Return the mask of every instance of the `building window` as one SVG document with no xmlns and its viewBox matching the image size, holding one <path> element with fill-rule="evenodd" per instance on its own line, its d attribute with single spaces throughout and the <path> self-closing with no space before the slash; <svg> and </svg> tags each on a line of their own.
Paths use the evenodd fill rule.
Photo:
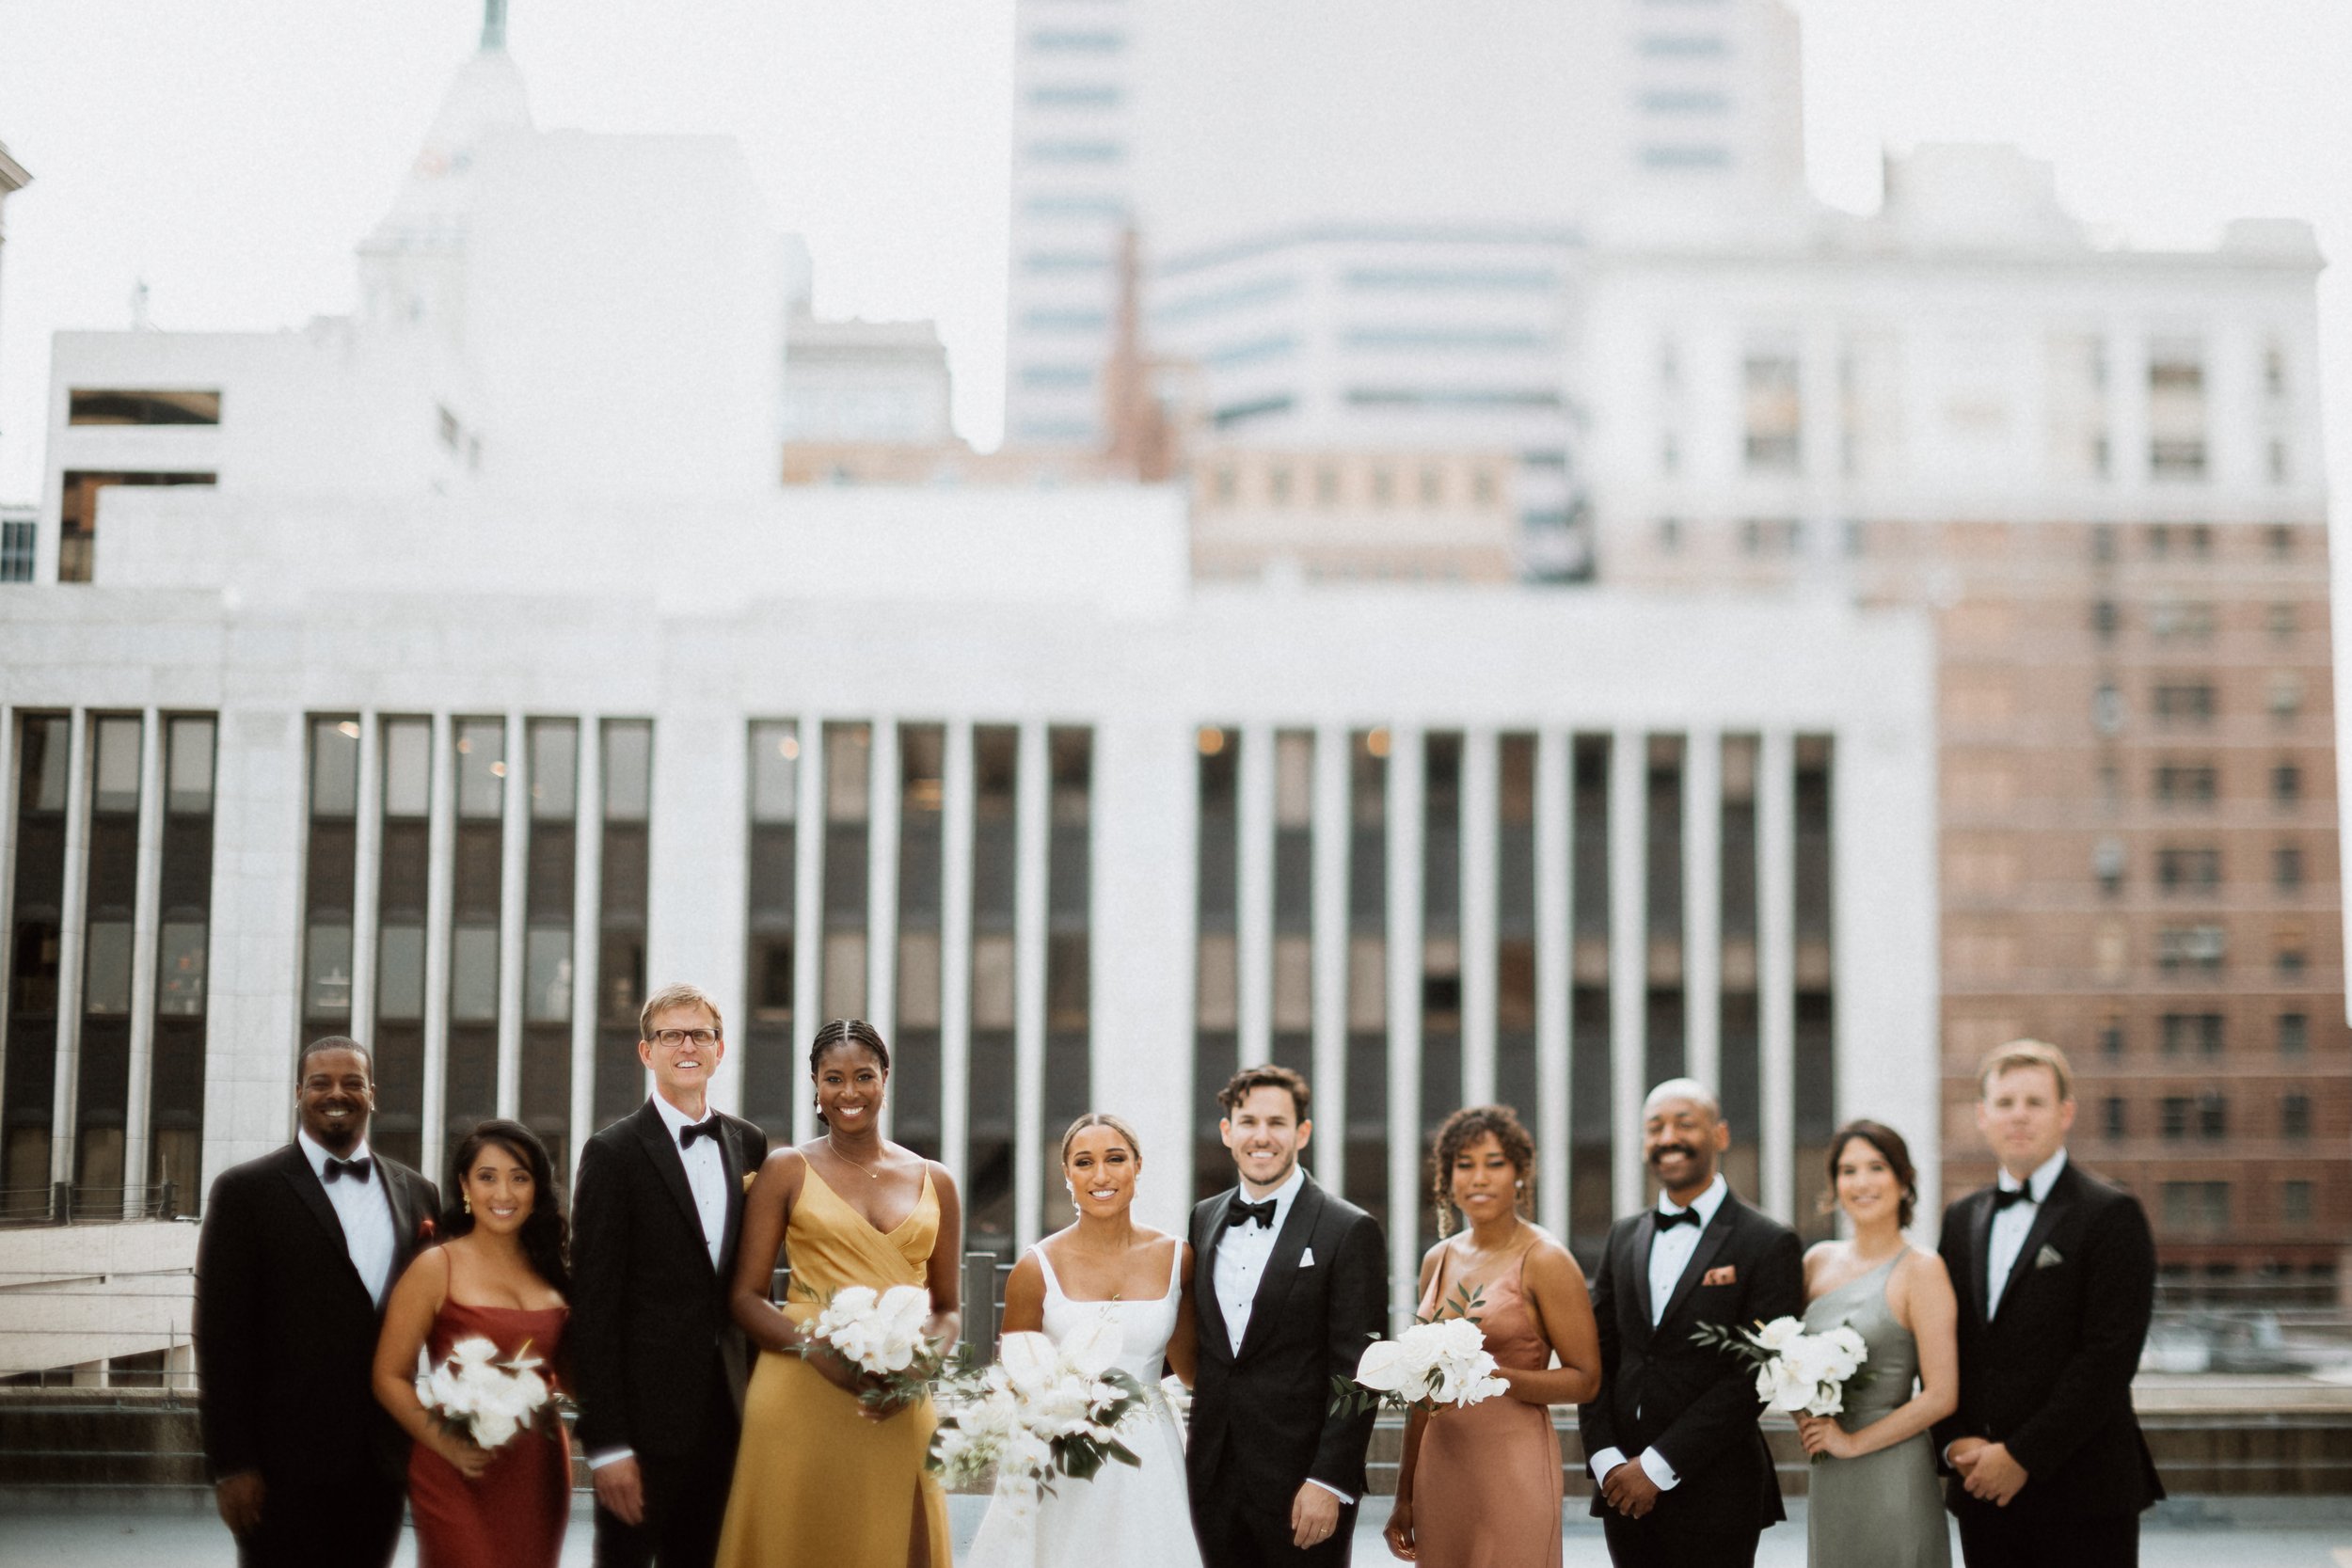
<svg viewBox="0 0 2352 1568">
<path fill-rule="evenodd" d="M 2297 672 L 2275 672 L 2267 684 L 2266 705 L 2274 720 L 2291 724 L 2300 713 L 2303 700 L 2303 683 Z"/>
<path fill-rule="evenodd" d="M 1041 29 L 1029 35 L 1031 49 L 1040 54 L 1073 54 L 1101 55 L 1117 54 L 1123 49 L 1125 39 L 1120 32 L 1105 30 Z"/>
<path fill-rule="evenodd" d="M 2162 1018 L 2162 1048 L 2167 1056 L 2192 1054 L 2211 1058 L 2222 1055 L 2225 1040 L 2225 1015 L 2209 1013 L 2165 1013 Z"/>
<path fill-rule="evenodd" d="M 310 721 L 309 830 L 305 862 L 305 923 L 301 1015 L 304 1038 L 350 1034 L 356 899 L 357 811 L 360 726 L 357 719 L 326 717 Z"/>
<path fill-rule="evenodd" d="M 2308 966 L 2308 958 L 2302 937 L 2298 934 L 2290 933 L 2280 935 L 2274 959 L 2276 972 L 2283 979 L 2292 980 L 2303 975 Z"/>
<path fill-rule="evenodd" d="M 501 990 L 501 923 L 503 883 L 503 825 L 509 737 L 503 720 L 486 718 L 455 720 L 456 817 L 448 975 L 449 1029 L 445 1057 L 443 1126 L 455 1134 L 496 1114 Z"/>
<path fill-rule="evenodd" d="M 2091 557 L 2096 563 L 2111 563 L 2117 558 L 2117 541 L 2115 525 L 2110 524 L 2097 524 L 2092 527 L 2090 533 Z"/>
<path fill-rule="evenodd" d="M 2120 691 L 2112 683 L 2104 681 L 2094 689 L 2091 714 L 2094 729 L 2103 736 L 2114 736 L 2122 730 L 2125 718 L 2123 700 Z"/>
<path fill-rule="evenodd" d="M 1799 553 L 1802 540 L 1801 524 L 1793 519 L 1747 518 L 1741 521 L 1740 533 L 1741 552 L 1751 559 L 1791 559 Z"/>
<path fill-rule="evenodd" d="M 2217 769 L 2209 764 L 2161 764 L 2155 771 L 2154 793 L 2158 803 L 2169 806 L 2214 804 L 2217 789 Z"/>
<path fill-rule="evenodd" d="M 2148 409 L 2151 473 L 2158 480 L 2198 480 L 2204 477 L 2206 467 L 2206 401 L 2201 345 L 2191 341 L 2159 341 L 2152 345 L 2148 372 Z"/>
<path fill-rule="evenodd" d="M 2292 762 L 2275 765 L 2271 771 L 2271 797 L 2274 804 L 2282 807 L 2293 807 L 2299 803 L 2302 794 L 2302 779 L 2300 768 Z"/>
<path fill-rule="evenodd" d="M 968 1224 L 977 1250 L 995 1250 L 1009 1259 L 1015 1224 L 1016 1023 L 1020 987 L 1015 958 L 1018 870 L 1021 848 L 1019 815 L 1020 732 L 1014 725 L 975 725 L 971 733 L 974 789 L 970 969 L 970 1053 L 967 1079 Z"/>
<path fill-rule="evenodd" d="M 899 1051 L 894 1074 L 893 1136 L 930 1159 L 940 1158 L 944 1149 L 943 978 L 943 932 L 946 912 L 945 863 L 946 728 L 938 723 L 908 723 L 898 728 L 898 822 L 896 1022 Z"/>
<path fill-rule="evenodd" d="M 791 721 L 755 721 L 749 728 L 749 804 L 748 946 L 745 982 L 746 1018 L 740 1036 L 744 1114 L 770 1129 L 790 1127 L 800 1082 L 793 1025 L 797 957 L 797 905 L 800 746 L 797 724 Z"/>
<path fill-rule="evenodd" d="M 74 388 L 69 392 L 69 423 L 72 425 L 135 426 L 187 425 L 215 427 L 220 423 L 222 397 L 218 390 L 176 390 Z"/>
<path fill-rule="evenodd" d="M 2192 1112 L 2192 1100 L 2184 1096 L 2167 1096 L 2160 1101 L 2161 1135 L 2166 1141 L 2177 1141 L 2187 1136 Z"/>
<path fill-rule="evenodd" d="M 1059 1152 L 1055 1131 L 1067 1126 L 1092 1104 L 1090 1060 L 1091 1015 L 1091 848 L 1094 735 L 1090 727 L 1052 727 L 1047 733 L 1046 947 L 1044 982 L 1043 1100 L 1044 1147 L 1028 1154 L 1046 1166 L 1039 1191 L 1042 1229 L 1057 1228 L 1067 1201 L 1058 1190 Z"/>
<path fill-rule="evenodd" d="M 373 1145 L 409 1164 L 421 1164 L 423 1105 L 426 917 L 431 850 L 430 817 L 435 784 L 433 724 L 423 718 L 387 718 L 379 721 L 380 872 L 377 882 L 376 972 L 373 1047 L 375 1054 L 377 1110 L 369 1131 Z"/>
<path fill-rule="evenodd" d="M 2308 1054 L 2309 1039 L 2309 1017 L 2300 1011 L 2278 1014 L 2275 1021 L 2276 1049 L 2280 1056 L 2300 1057 Z"/>
<path fill-rule="evenodd" d="M 2159 641 L 2206 641 L 2211 639 L 2216 624 L 2215 607 L 2210 601 L 2166 598 L 2151 607 L 2148 619 L 2151 631 Z"/>
<path fill-rule="evenodd" d="M 2296 535 L 2293 526 L 2282 524 L 2268 526 L 2265 534 L 2267 553 L 2271 560 L 2280 562 L 2291 560 L 2295 554 Z"/>
<path fill-rule="evenodd" d="M 647 1080 L 638 1055 L 639 1011 L 646 993 L 646 953 L 649 915 L 649 836 L 653 726 L 648 720 L 606 720 L 601 726 L 600 750 L 602 805 L 597 938 L 596 1071 L 593 1092 L 598 1125 L 621 1116 L 644 1101 Z"/>
<path fill-rule="evenodd" d="M 1648 33 L 1641 36 L 1637 41 L 1638 52 L 1646 57 L 1679 59 L 1712 59 L 1725 57 L 1730 54 L 1730 44 L 1723 35 L 1703 33 Z"/>
<path fill-rule="evenodd" d="M 2208 1141 L 2217 1141 L 2227 1137 L 2228 1110 L 2226 1098 L 2217 1093 L 2209 1092 L 2199 1097 L 2198 1105 L 2198 1127 L 2200 1138 Z"/>
<path fill-rule="evenodd" d="M 2217 710 L 2217 689 L 2207 681 L 2161 681 L 2153 689 L 2153 709 L 2157 719 L 2180 723 L 2203 724 L 2212 721 Z"/>
<path fill-rule="evenodd" d="M 2226 1181 L 2166 1181 L 2162 1186 L 2165 1227 L 2176 1231 L 2218 1232 L 2228 1229 L 2230 1222 L 2230 1184 Z"/>
<path fill-rule="evenodd" d="M 2123 1053 L 2126 1038 L 2123 1022 L 2118 1015 L 2108 1015 L 2102 1022 L 2097 1038 L 2101 1055 L 2110 1059 L 2120 1057 Z"/>
<path fill-rule="evenodd" d="M 1794 474 L 1801 466 L 1802 408 L 1799 361 L 1792 354 L 1749 354 L 1743 363 L 1745 467 L 1750 473 Z"/>
<path fill-rule="evenodd" d="M 2274 602 L 2266 608 L 2265 617 L 2265 629 L 2275 641 L 2289 641 L 2295 638 L 2297 628 L 2297 607 L 2292 602 Z"/>
<path fill-rule="evenodd" d="M 25 519 L 0 520 L 0 583 L 30 583 L 33 579 L 37 528 L 36 521 Z"/>
<path fill-rule="evenodd" d="M 58 582 L 87 582 L 93 581 L 96 515 L 102 492 L 117 485 L 142 486 L 215 485 L 217 476 L 210 472 L 103 472 L 73 470 L 64 474 L 60 513 Z"/>
<path fill-rule="evenodd" d="M 2115 601 L 2102 598 L 2092 605 L 2091 624 L 2094 633 L 2102 642 L 2109 642 L 2115 640 L 2121 626 L 2121 611 Z"/>
<path fill-rule="evenodd" d="M 2291 893 L 2301 890 L 2305 880 L 2303 852 L 2299 847 L 2288 846 L 2274 848 L 2272 859 L 2274 886 L 2279 892 Z"/>
<path fill-rule="evenodd" d="M 575 720 L 533 720 L 526 727 L 525 781 L 529 796 L 525 860 L 522 1037 L 518 1074 L 519 1117 L 546 1141 L 556 1169 L 569 1169 L 572 1035 L 576 984 L 574 925 L 576 909 L 580 727 Z"/>
<path fill-rule="evenodd" d="M 821 750 L 823 847 L 819 863 L 821 891 L 818 956 L 819 963 L 818 1003 L 820 1018 L 862 1018 L 867 1013 L 869 902 L 871 848 L 872 726 L 860 722 L 833 722 L 821 728 Z"/>
<path fill-rule="evenodd" d="M 2159 931 L 2157 945 L 2159 967 L 2166 971 L 2196 970 L 2211 972 L 2222 968 L 2226 945 L 2226 934 L 2223 927 L 2212 924 L 2182 927 L 2167 927 Z"/>
<path fill-rule="evenodd" d="M 2121 894 L 2127 860 L 2122 843 L 2112 837 L 2106 837 L 2097 841 L 2092 853 L 2093 869 L 2103 895 L 2111 897 Z"/>
<path fill-rule="evenodd" d="M 2220 882 L 2220 854 L 2217 848 L 2164 848 L 2157 852 L 2158 883 L 2166 894 L 2208 893 L 2216 889 Z"/>
<path fill-rule="evenodd" d="M 2127 1136 L 2127 1101 L 2123 1097 L 2112 1096 L 2105 1099 L 2103 1105 L 2103 1132 L 2107 1141 L 2121 1141 Z"/>
<path fill-rule="evenodd" d="M 2280 1101 L 2280 1135 L 2285 1138 L 2298 1140 L 2311 1136 L 2312 1102 L 2309 1094 L 2294 1090 L 2282 1096 Z"/>
<path fill-rule="evenodd" d="M 2313 1181 L 2297 1179 L 2282 1182 L 2280 1189 L 2280 1221 L 2283 1226 L 2299 1228 L 2311 1226 L 2313 1216 Z"/>
</svg>

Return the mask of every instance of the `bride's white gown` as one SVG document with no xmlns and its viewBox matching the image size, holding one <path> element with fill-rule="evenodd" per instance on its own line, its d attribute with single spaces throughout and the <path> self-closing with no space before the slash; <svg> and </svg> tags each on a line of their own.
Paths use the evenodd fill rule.
<svg viewBox="0 0 2352 1568">
<path fill-rule="evenodd" d="M 1182 1244 L 1175 1247 L 1168 1292 L 1158 1300 L 1079 1303 L 1067 1297 L 1041 1248 L 1034 1249 L 1044 1281 L 1043 1330 L 1057 1343 L 1103 1314 L 1117 1315 L 1123 1339 L 1116 1364 L 1152 1392 L 1148 1407 L 1120 1428 L 1124 1442 L 1141 1460 L 1140 1468 L 1108 1462 L 1087 1482 L 1063 1480 L 1025 1517 L 993 1500 L 966 1559 L 967 1568 L 1098 1568 L 1111 1560 L 1132 1568 L 1200 1568 L 1190 1515 L 1181 1422 L 1157 1391 L 1167 1345 L 1178 1317 Z"/>
</svg>

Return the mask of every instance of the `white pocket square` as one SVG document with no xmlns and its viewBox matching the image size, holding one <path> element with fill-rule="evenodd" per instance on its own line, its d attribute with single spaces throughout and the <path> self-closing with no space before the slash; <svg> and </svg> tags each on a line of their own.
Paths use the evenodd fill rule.
<svg viewBox="0 0 2352 1568">
<path fill-rule="evenodd" d="M 1311 1267 L 1315 1263 L 1311 1248 L 1309 1247 L 1303 1250 L 1299 1265 L 1302 1268 Z"/>
<path fill-rule="evenodd" d="M 2037 1255 L 2034 1266 L 2039 1269 L 2056 1266 L 2063 1263 L 2063 1258 L 2053 1245 L 2046 1244 L 2042 1247 Z"/>
</svg>

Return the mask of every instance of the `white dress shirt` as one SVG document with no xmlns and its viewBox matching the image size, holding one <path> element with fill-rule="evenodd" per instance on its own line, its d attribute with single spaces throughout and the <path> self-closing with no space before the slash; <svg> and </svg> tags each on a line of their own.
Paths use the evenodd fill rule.
<svg viewBox="0 0 2352 1568">
<path fill-rule="evenodd" d="M 351 1261 L 378 1308 L 384 1302 L 397 1243 L 384 1171 L 380 1161 L 374 1161 L 368 1181 L 344 1176 L 330 1183 L 324 1180 L 330 1152 L 306 1131 L 297 1131 L 297 1144 L 322 1185 L 341 1227 Z M 374 1159 L 365 1139 L 360 1139 L 346 1159 Z"/>
<path fill-rule="evenodd" d="M 680 1147 L 680 1155 L 714 1271 L 720 1264 L 727 1203 L 723 1157 L 716 1138 L 699 1136 L 691 1147 Z M 675 1143 L 680 1141 L 684 1128 L 696 1124 L 658 1092 L 650 1098 Z"/>
<path fill-rule="evenodd" d="M 2063 1147 L 2037 1168 L 2022 1185 L 2005 1168 L 1997 1173 L 1996 1187 L 2002 1191 L 2026 1190 L 2025 1197 L 1995 1212 L 1992 1220 L 1987 1251 L 1987 1319 L 1997 1313 L 2001 1299 L 2040 1208 L 2068 1162 Z"/>
<path fill-rule="evenodd" d="M 1275 1243 L 1304 1184 L 1304 1168 L 1295 1166 L 1288 1180 L 1268 1196 L 1275 1205 L 1272 1226 L 1261 1227 L 1253 1220 L 1227 1228 L 1216 1244 L 1212 1283 L 1226 1321 L 1232 1352 L 1239 1353 Z M 1308 1481 L 1348 1504 L 1355 1501 L 1354 1496 L 1310 1477 Z"/>
<path fill-rule="evenodd" d="M 1646 1263 L 1652 1328 L 1661 1321 L 1675 1289 L 1695 1251 L 1705 1228 L 1710 1225 L 1729 1193 L 1725 1180 L 1720 1173 L 1688 1208 L 1698 1214 L 1698 1226 L 1682 1224 L 1656 1231 Z M 1638 1463 L 1661 1491 L 1672 1490 L 1678 1482 L 1678 1473 L 1654 1448 L 1642 1452 Z M 1597 1482 L 1604 1481 L 1610 1471 L 1628 1461 L 1621 1449 L 1611 1446 L 1593 1455 L 1589 1465 Z M 1661 1193 L 1657 1212 L 1663 1216 L 1682 1213 L 1686 1210 Z"/>
<path fill-rule="evenodd" d="M 724 1162 L 716 1137 L 698 1137 L 691 1148 L 681 1145 L 679 1150 L 706 1244 L 715 1271 L 720 1264 L 727 1203 Z M 679 1143 L 684 1129 L 696 1124 L 657 1091 L 650 1099 L 675 1143 Z M 632 1447 L 618 1446 L 590 1450 L 588 1460 L 592 1471 L 635 1455 Z M 707 1117 L 717 1113 L 707 1108 Z"/>
</svg>

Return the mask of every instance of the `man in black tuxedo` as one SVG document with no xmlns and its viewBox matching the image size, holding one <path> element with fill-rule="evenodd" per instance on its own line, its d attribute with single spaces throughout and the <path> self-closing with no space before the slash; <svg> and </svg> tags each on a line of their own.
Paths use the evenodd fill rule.
<svg viewBox="0 0 2352 1568">
<path fill-rule="evenodd" d="M 749 1363 L 747 1344 L 726 1307 L 748 1178 L 764 1162 L 768 1139 L 758 1126 L 708 1108 L 707 1085 L 726 1051 L 719 1009 L 699 989 L 680 984 L 655 992 L 641 1009 L 640 1059 L 654 1074 L 655 1093 L 641 1110 L 597 1132 L 583 1144 L 573 1201 L 571 1338 L 580 1414 L 576 1431 L 592 1467 L 596 1496 L 595 1561 L 602 1568 L 707 1568 L 714 1557 L 733 1471 Z"/>
<path fill-rule="evenodd" d="M 1365 1457 L 1375 1413 L 1331 1414 L 1331 1378 L 1353 1375 L 1364 1347 L 1386 1328 L 1386 1246 L 1376 1220 L 1317 1184 L 1297 1163 L 1311 1135 L 1307 1080 L 1286 1068 L 1244 1069 L 1222 1089 L 1220 1132 L 1238 1167 L 1239 1186 L 1197 1205 L 1190 1227 L 1197 1287 L 1199 1355 L 1186 1458 L 1194 1527 L 1207 1568 L 1254 1568 L 1273 1564 L 1346 1564 L 1358 1502 L 1366 1491 Z"/>
<path fill-rule="evenodd" d="M 2067 1058 L 2054 1045 L 2023 1039 L 1996 1049 L 1981 1068 L 1978 1121 L 2001 1165 L 1995 1184 L 1954 1202 L 1945 1212 L 1939 1248 L 1958 1294 L 1959 1408 L 1933 1431 L 1950 1472 L 1946 1492 L 1970 1568 L 2107 1568 L 2137 1561 L 2138 1514 L 2165 1495 L 2134 1413 L 2131 1389 L 2152 1316 L 2156 1261 L 2150 1228 L 2137 1199 L 2071 1164 L 2063 1143 L 2076 1112 Z"/>
<path fill-rule="evenodd" d="M 1614 1223 L 1590 1292 L 1602 1351 L 1602 1386 L 1595 1401 L 1579 1407 L 1579 1430 L 1598 1491 L 1591 1512 L 1603 1519 L 1611 1560 L 1622 1568 L 1703 1563 L 1719 1568 L 1753 1563 L 1761 1529 L 1785 1517 L 1773 1466 L 1759 1429 L 1754 1372 L 1745 1361 L 1692 1340 L 1702 1323 L 1737 1329 L 1804 1312 L 1803 1266 L 1798 1240 L 1788 1228 L 1740 1202 L 1716 1169 L 1731 1132 L 1711 1092 L 1690 1079 L 1659 1084 L 1645 1101 L 1644 1156 L 1663 1188 L 1658 1206 Z"/>
<path fill-rule="evenodd" d="M 248 1568 L 378 1568 L 393 1556 L 403 1514 L 408 1441 L 373 1395 L 372 1373 L 384 1301 L 411 1257 L 429 1237 L 439 1199 L 434 1185 L 415 1171 L 371 1150 L 366 1138 L 374 1102 L 371 1056 L 356 1040 L 333 1036 L 310 1043 L 298 1059 L 295 1141 L 219 1175 L 207 1199 L 197 1263 L 194 1330 L 205 1456 L 220 1515 L 238 1540 L 240 1561 Z"/>
</svg>

